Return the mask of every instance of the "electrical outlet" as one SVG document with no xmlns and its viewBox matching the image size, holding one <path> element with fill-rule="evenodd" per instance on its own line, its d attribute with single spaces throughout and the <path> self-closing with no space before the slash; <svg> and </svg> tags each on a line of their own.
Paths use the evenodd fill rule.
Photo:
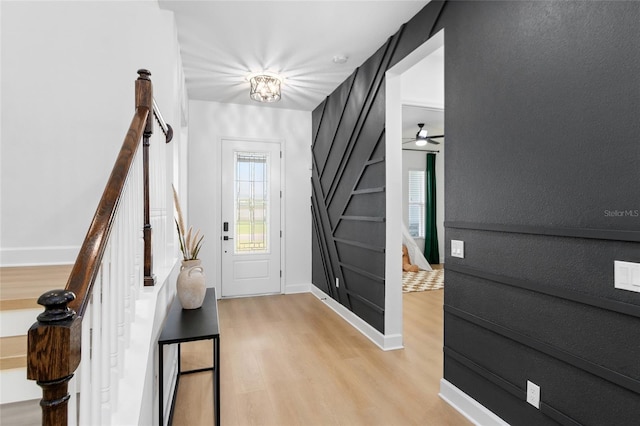
<svg viewBox="0 0 640 426">
<path fill-rule="evenodd" d="M 540 387 L 537 385 L 527 380 L 527 402 L 535 407 L 539 410 L 540 398 Z"/>
<path fill-rule="evenodd" d="M 336 277 L 336 288 L 339 288 L 339 278 Z"/>
<path fill-rule="evenodd" d="M 464 258 L 464 241 L 456 240 L 451 240 L 451 256 L 454 257 L 460 258 Z"/>
</svg>

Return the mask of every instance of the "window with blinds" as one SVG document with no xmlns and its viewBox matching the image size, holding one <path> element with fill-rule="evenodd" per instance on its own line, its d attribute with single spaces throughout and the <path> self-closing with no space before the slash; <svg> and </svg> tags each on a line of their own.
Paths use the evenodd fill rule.
<svg viewBox="0 0 640 426">
<path fill-rule="evenodd" d="M 425 170 L 408 170 L 408 221 L 407 225 L 411 236 L 415 238 L 424 238 L 425 234 L 424 230 L 425 210 Z"/>
</svg>

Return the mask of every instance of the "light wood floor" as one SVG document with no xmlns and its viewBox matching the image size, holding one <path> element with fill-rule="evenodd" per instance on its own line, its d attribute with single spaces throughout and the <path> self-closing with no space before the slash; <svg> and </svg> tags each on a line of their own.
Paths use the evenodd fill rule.
<svg viewBox="0 0 640 426">
<path fill-rule="evenodd" d="M 468 421 L 438 397 L 439 381 L 442 376 L 442 352 L 443 330 L 442 314 L 443 290 L 404 294 L 404 316 L 405 350 L 384 352 L 370 342 L 311 294 L 287 295 L 221 300 L 219 306 L 221 329 L 221 407 L 222 425 L 471 425 Z M 212 373 L 198 373 L 181 377 L 173 425 L 197 425 L 212 424 Z M 206 365 L 211 358 L 211 343 L 206 341 L 183 344 L 183 370 Z"/>
</svg>

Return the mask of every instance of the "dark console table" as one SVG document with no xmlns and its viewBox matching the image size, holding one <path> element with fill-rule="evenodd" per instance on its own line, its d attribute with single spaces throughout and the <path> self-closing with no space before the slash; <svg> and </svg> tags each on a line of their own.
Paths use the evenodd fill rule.
<svg viewBox="0 0 640 426">
<path fill-rule="evenodd" d="M 213 385 L 214 421 L 216 426 L 220 426 L 220 337 L 216 295 L 214 287 L 206 290 L 205 300 L 201 308 L 190 310 L 183 309 L 176 295 L 173 302 L 158 341 L 159 349 L 159 425 L 163 426 L 164 377 L 163 352 L 164 345 L 178 344 L 178 370 L 168 423 L 171 424 L 179 382 L 181 375 L 213 370 Z M 212 367 L 185 371 L 181 371 L 181 354 L 180 343 L 211 339 L 213 343 L 213 359 Z"/>
</svg>

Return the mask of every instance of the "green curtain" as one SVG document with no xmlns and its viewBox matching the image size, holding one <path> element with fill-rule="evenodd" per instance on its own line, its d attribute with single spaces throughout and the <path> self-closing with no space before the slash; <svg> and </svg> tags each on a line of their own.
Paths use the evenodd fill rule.
<svg viewBox="0 0 640 426">
<path fill-rule="evenodd" d="M 425 186 L 426 195 L 425 202 L 425 247 L 424 254 L 427 261 L 431 264 L 436 264 L 440 263 L 439 256 L 438 242 L 436 222 L 436 170 L 435 168 L 436 154 L 432 153 L 428 153 L 426 159 Z"/>
</svg>

